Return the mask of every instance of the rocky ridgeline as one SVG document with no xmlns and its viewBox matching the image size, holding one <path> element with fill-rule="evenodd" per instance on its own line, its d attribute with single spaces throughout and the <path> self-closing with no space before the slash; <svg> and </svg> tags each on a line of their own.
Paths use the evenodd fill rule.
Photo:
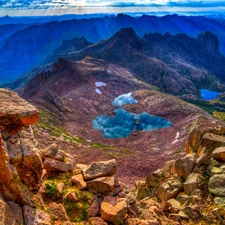
<svg viewBox="0 0 225 225">
<path fill-rule="evenodd" d="M 0 224 L 4 225 L 62 225 L 74 225 L 78 224 L 89 225 L 105 225 L 109 224 L 144 225 L 213 224 L 225 224 L 225 126 L 219 122 L 200 116 L 191 129 L 186 146 L 187 155 L 180 159 L 167 162 L 163 168 L 152 173 L 144 180 L 137 181 L 135 188 L 129 189 L 119 181 L 116 175 L 118 166 L 116 160 L 94 162 L 90 165 L 76 164 L 72 155 L 61 149 L 54 143 L 44 149 L 39 149 L 30 125 L 36 123 L 38 119 L 38 110 L 20 98 L 16 93 L 0 88 L 0 139 L 1 143 L 0 148 Z M 78 211 L 86 215 L 81 217 L 80 222 L 74 222 Z M 86 200 L 79 197 L 84 193 L 91 195 Z M 87 201 L 89 207 L 85 208 L 81 201 Z"/>
</svg>

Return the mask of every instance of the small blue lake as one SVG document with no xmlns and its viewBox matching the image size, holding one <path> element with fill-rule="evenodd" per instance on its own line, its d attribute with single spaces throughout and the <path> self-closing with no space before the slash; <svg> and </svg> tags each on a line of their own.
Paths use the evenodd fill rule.
<svg viewBox="0 0 225 225">
<path fill-rule="evenodd" d="M 202 99 L 206 100 L 209 101 L 207 100 L 212 100 L 216 99 L 216 97 L 221 93 L 219 92 L 214 92 L 206 89 L 202 89 L 200 90 Z"/>
<path fill-rule="evenodd" d="M 173 124 L 171 122 L 163 118 L 157 116 L 153 116 L 147 113 L 148 112 L 143 112 L 139 114 L 132 113 L 122 108 L 122 105 L 127 104 L 135 104 L 138 102 L 132 97 L 132 93 L 128 93 L 120 96 L 115 99 L 112 103 L 114 106 L 118 106 L 119 108 L 114 110 L 115 115 L 114 117 L 110 117 L 106 115 L 102 115 L 97 117 L 92 121 L 92 125 L 95 130 L 100 130 L 105 138 L 124 138 L 129 137 L 132 131 L 149 131 L 169 127 Z"/>
</svg>

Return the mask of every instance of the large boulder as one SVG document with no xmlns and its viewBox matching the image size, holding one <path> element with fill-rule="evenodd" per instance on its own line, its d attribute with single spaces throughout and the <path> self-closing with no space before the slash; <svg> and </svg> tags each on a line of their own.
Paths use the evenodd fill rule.
<svg viewBox="0 0 225 225">
<path fill-rule="evenodd" d="M 196 164 L 196 161 L 198 157 L 198 155 L 194 153 L 195 154 L 189 154 L 182 158 L 177 160 L 175 163 L 175 170 L 177 174 L 186 179 L 192 172 Z"/>
<path fill-rule="evenodd" d="M 88 181 L 87 182 L 87 189 L 92 190 L 92 191 L 101 193 L 106 194 L 113 194 L 115 187 L 115 178 L 113 177 L 101 177 L 96 179 Z"/>
<path fill-rule="evenodd" d="M 0 100 L 1 98 L 0 105 L 0 125 L 7 125 L 11 124 L 20 125 L 30 125 L 34 124 L 38 122 L 39 115 L 39 111 L 34 107 L 30 104 L 18 96 L 18 94 L 9 90 L 0 88 Z"/>
<path fill-rule="evenodd" d="M 32 205 L 30 190 L 34 189 L 37 190 L 40 185 L 43 167 L 39 152 L 37 141 L 34 138 L 32 129 L 30 125 L 35 123 L 38 121 L 39 111 L 27 102 L 19 97 L 16 93 L 4 89 L 0 89 L 0 165 L 0 190 L 5 200 L 17 202 L 22 205 L 25 204 Z"/>
<path fill-rule="evenodd" d="M 209 192 L 215 195 L 225 197 L 225 174 L 217 174 L 213 176 L 212 176 L 209 181 L 208 186 L 208 188 Z"/>
<path fill-rule="evenodd" d="M 48 205 L 48 210 L 49 208 L 51 218 L 55 220 L 66 221 L 68 221 L 69 220 L 66 212 L 65 209 L 62 204 L 58 204 L 54 202 L 53 202 L 49 204 Z"/>
<path fill-rule="evenodd" d="M 101 177 L 110 176 L 115 175 L 117 172 L 117 163 L 115 159 L 107 161 L 105 161 L 95 162 L 91 164 L 84 170 L 83 171 L 84 180 L 90 180 Z"/>
<path fill-rule="evenodd" d="M 125 219 L 125 216 L 127 212 L 127 206 L 126 199 L 122 198 L 118 198 L 110 196 L 106 196 L 103 201 L 101 205 L 101 211 L 100 209 L 101 218 L 106 221 L 113 223 L 115 225 L 123 224 Z"/>
<path fill-rule="evenodd" d="M 162 175 L 162 170 L 158 170 L 156 171 L 155 171 L 150 174 L 146 177 L 146 183 L 149 188 L 155 188 L 159 187 L 159 186 L 163 181 L 164 179 Z"/>
</svg>

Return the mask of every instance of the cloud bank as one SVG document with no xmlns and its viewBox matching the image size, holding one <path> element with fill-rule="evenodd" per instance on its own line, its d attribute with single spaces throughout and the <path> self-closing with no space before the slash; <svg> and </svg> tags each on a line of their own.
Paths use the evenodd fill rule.
<svg viewBox="0 0 225 225">
<path fill-rule="evenodd" d="M 193 1 L 183 0 L 140 0 L 134 1 L 122 0 L 124 1 L 118 0 L 63 0 L 0 0 L 0 8 L 16 9 L 14 8 L 23 9 L 36 9 L 34 8 L 40 9 L 53 8 L 51 7 L 58 8 L 62 8 L 85 7 L 101 7 L 105 6 L 114 7 L 168 7 L 199 7 L 203 8 L 214 7 L 225 7 L 225 1 L 223 0 L 208 1 L 204 0 L 197 0 Z"/>
</svg>

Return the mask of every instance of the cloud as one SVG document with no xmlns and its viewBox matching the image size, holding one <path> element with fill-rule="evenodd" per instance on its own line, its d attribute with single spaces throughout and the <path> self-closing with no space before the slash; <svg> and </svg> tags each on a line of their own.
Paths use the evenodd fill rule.
<svg viewBox="0 0 225 225">
<path fill-rule="evenodd" d="M 69 0 L 0 0 L 0 5 L 1 9 L 40 9 L 55 8 L 59 8 L 66 7 L 64 8 L 85 7 L 102 7 L 106 6 L 111 7 L 155 7 L 159 8 L 162 7 L 169 7 L 173 8 L 178 7 L 182 8 L 187 7 L 196 8 L 225 7 L 225 0 L 196 0 L 187 1 L 189 0 L 138 0 L 134 1 L 122 0 Z"/>
</svg>

